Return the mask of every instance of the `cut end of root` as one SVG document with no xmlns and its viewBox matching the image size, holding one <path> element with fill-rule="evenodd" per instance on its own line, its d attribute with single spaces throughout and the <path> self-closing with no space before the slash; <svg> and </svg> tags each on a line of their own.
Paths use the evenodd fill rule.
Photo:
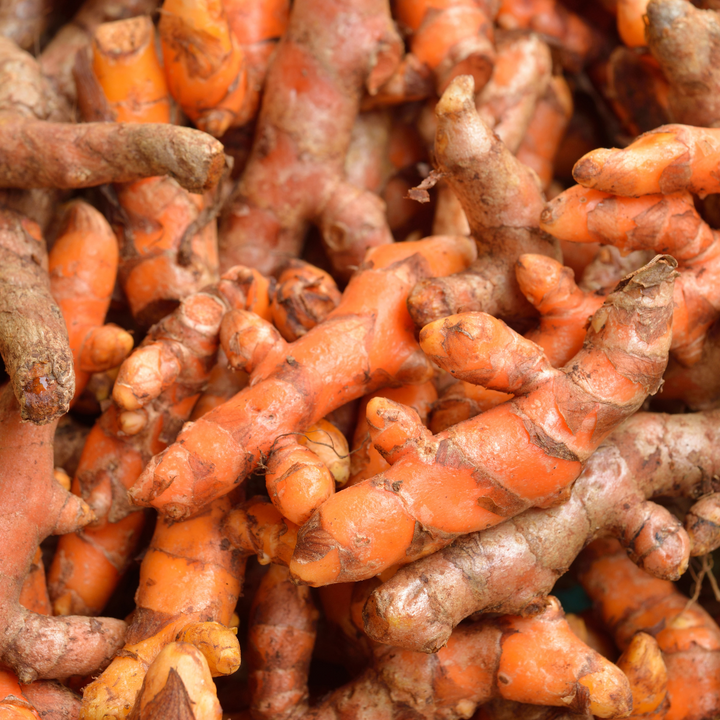
<svg viewBox="0 0 720 720">
<path fill-rule="evenodd" d="M 582 186 L 589 188 L 594 188 L 597 177 L 601 175 L 606 160 L 613 151 L 609 149 L 600 148 L 589 153 L 582 157 L 574 166 L 572 172 L 573 179 Z"/>
<path fill-rule="evenodd" d="M 37 368 L 33 368 L 32 377 L 23 384 L 18 394 L 16 388 L 22 419 L 40 425 L 46 424 L 66 413 L 69 409 L 70 401 L 74 393 L 74 373 L 69 384 L 60 384 L 53 375 L 44 372 Z"/>
</svg>

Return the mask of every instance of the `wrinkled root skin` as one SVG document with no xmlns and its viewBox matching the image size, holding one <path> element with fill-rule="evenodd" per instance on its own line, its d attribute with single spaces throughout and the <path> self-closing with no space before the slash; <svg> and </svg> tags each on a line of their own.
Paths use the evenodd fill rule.
<svg viewBox="0 0 720 720">
<path fill-rule="evenodd" d="M 680 523 L 663 508 L 649 501 L 657 497 L 698 497 L 716 489 L 720 465 L 720 414 L 716 412 L 690 415 L 639 414 L 630 419 L 597 450 L 574 485 L 570 499 L 558 507 L 545 510 L 533 509 L 499 526 L 461 538 L 449 547 L 402 569 L 372 594 L 364 610 L 365 629 L 374 640 L 432 653 L 445 644 L 454 626 L 471 614 L 480 612 L 535 613 L 557 580 L 565 572 L 585 545 L 607 531 L 619 538 L 635 562 L 656 577 L 676 581 L 687 565 L 690 546 Z M 713 532 L 713 538 L 717 543 L 719 532 Z"/>
<path fill-rule="evenodd" d="M 112 122 L 72 124 L 41 122 L 18 118 L 0 123 L 0 147 L 13 147 L 12 163 L 0 164 L 0 188 L 81 188 L 119 182 L 127 182 L 167 174 L 190 192 L 201 193 L 217 186 L 226 164 L 222 144 L 202 131 L 172 125 Z M 63 148 L 71 148 L 73 153 L 71 162 Z"/>
<path fill-rule="evenodd" d="M 0 631 L 0 660 L 14 670 L 23 684 L 39 678 L 53 679 L 94 672 L 112 659 L 124 639 L 125 623 L 119 620 L 74 617 L 56 618 L 30 613 L 20 605 L 20 593 L 40 542 L 49 535 L 73 532 L 92 520 L 92 513 L 84 502 L 64 489 L 54 478 L 52 444 L 56 422 L 40 426 L 22 422 L 12 390 L 7 384 L 0 397 L 0 531 L 5 543 L 0 560 L 0 616 L 4 621 Z"/>
<path fill-rule="evenodd" d="M 0 215 L 0 351 L 11 379 L 23 418 L 38 424 L 48 423 L 66 412 L 75 390 L 75 378 L 67 331 L 61 312 L 51 295 L 45 245 L 34 223 L 11 211 L 1 210 Z"/>
</svg>

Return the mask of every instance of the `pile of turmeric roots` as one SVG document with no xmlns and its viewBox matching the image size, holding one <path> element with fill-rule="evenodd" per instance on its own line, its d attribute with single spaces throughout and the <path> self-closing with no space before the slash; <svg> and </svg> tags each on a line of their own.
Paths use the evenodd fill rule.
<svg viewBox="0 0 720 720">
<path fill-rule="evenodd" d="M 720 3 L 710 0 L 169 0 L 6 0 L 0 9 L 0 350 L 5 365 L 0 402 L 0 717 L 54 720 L 392 720 L 632 718 L 709 720 L 720 714 L 720 591 L 711 569 L 720 543 L 720 159 Z"/>
</svg>

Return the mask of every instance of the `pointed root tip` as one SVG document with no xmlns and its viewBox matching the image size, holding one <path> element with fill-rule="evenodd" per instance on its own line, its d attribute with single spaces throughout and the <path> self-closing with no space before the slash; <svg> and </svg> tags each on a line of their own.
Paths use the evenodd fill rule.
<svg viewBox="0 0 720 720">
<path fill-rule="evenodd" d="M 454 78 L 442 95 L 436 106 L 436 115 L 439 116 L 464 112 L 471 111 L 475 112 L 475 104 L 474 99 L 475 83 L 472 75 L 461 75 Z"/>
</svg>

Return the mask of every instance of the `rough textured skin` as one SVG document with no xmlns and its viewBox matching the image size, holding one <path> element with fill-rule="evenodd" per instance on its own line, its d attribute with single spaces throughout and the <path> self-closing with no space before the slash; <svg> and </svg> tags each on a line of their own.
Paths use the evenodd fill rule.
<svg viewBox="0 0 720 720">
<path fill-rule="evenodd" d="M 652 633 L 662 651 L 667 669 L 669 703 L 648 716 L 654 720 L 703 720 L 717 716 L 720 709 L 720 628 L 706 611 L 677 590 L 672 583 L 651 577 L 634 565 L 617 542 L 609 539 L 597 541 L 584 551 L 579 563 L 579 580 L 600 611 L 603 620 L 610 629 L 619 648 L 627 648 L 633 636 L 640 631 Z"/>
<path fill-rule="evenodd" d="M 279 40 L 284 34 L 287 28 L 290 4 L 289 0 L 233 0 L 233 3 L 225 3 L 223 8 L 231 27 L 233 35 L 243 48 L 247 72 L 247 86 L 244 103 L 235 120 L 235 125 L 242 125 L 249 122 L 257 113 L 268 67 Z"/>
<path fill-rule="evenodd" d="M 304 261 L 292 259 L 279 275 L 272 301 L 271 308 L 273 322 L 286 341 L 293 342 L 323 320 L 340 303 L 341 295 L 333 278 L 326 272 Z"/>
<path fill-rule="evenodd" d="M 301 0 L 292 7 L 290 22 L 268 71 L 255 142 L 235 198 L 222 217 L 220 229 L 221 268 L 242 263 L 270 273 L 285 256 L 298 256 L 309 222 L 318 224 L 335 269 L 348 277 L 369 247 L 393 242 L 385 220 L 383 202 L 375 195 L 345 183 L 343 167 L 363 91 L 373 92 L 393 73 L 402 53 L 402 45 L 391 21 L 387 0 L 358 3 L 345 0 Z M 352 32 L 353 44 L 345 42 L 347 34 Z"/>
<path fill-rule="evenodd" d="M 230 508 L 230 499 L 221 498 L 208 506 L 199 516 L 185 522 L 168 522 L 158 519 L 153 538 L 141 564 L 140 582 L 136 596 L 136 609 L 132 615 L 125 646 L 106 670 L 84 689 L 81 718 L 100 720 L 107 715 L 122 720 L 127 718 L 134 704 L 149 666 L 167 644 L 174 641 L 177 634 L 190 623 L 215 621 L 228 626 L 241 590 L 244 573 L 245 558 L 221 537 L 221 522 Z"/>
<path fill-rule="evenodd" d="M 73 360 L 64 319 L 50 292 L 46 249 L 36 224 L 11 211 L 1 210 L 0 215 L 0 351 L 11 379 L 23 419 L 39 424 L 48 423 L 66 412 L 75 390 Z"/>
<path fill-rule="evenodd" d="M 646 40 L 651 53 L 658 62 L 669 83 L 668 104 L 671 121 L 703 127 L 715 127 L 720 119 L 720 22 L 716 11 L 698 9 L 683 0 L 651 0 L 647 6 Z"/>
<path fill-rule="evenodd" d="M 435 363 L 460 379 L 514 394 L 515 398 L 433 437 L 411 409 L 377 398 L 367 407 L 373 442 L 393 467 L 331 497 L 300 530 L 291 569 L 301 581 L 314 585 L 365 579 L 395 564 L 410 562 L 452 542 L 458 536 L 490 527 L 532 506 L 549 507 L 565 498 L 586 461 L 607 435 L 641 406 L 648 394 L 657 392 L 666 364 L 670 338 L 674 260 L 661 257 L 625 280 L 593 316 L 583 349 L 562 369 L 553 369 L 539 347 L 508 329 L 502 322 L 480 313 L 452 316 L 422 329 L 420 344 Z"/>
<path fill-rule="evenodd" d="M 541 218 L 541 227 L 556 237 L 581 242 L 600 242 L 614 245 L 624 253 L 641 250 L 671 254 L 677 260 L 680 274 L 675 283 L 672 353 L 683 365 L 691 366 L 700 360 L 707 330 L 720 316 L 720 234 L 709 226 L 695 209 L 693 198 L 689 193 L 653 194 L 637 198 L 617 197 L 580 186 L 574 186 L 556 196 L 544 209 Z"/>
<path fill-rule="evenodd" d="M 5 539 L 5 547 L 0 560 L 0 614 L 4 618 L 0 633 L 0 658 L 16 672 L 21 682 L 28 683 L 38 678 L 63 678 L 70 675 L 90 673 L 105 665 L 115 655 L 124 638 L 125 623 L 119 620 L 75 617 L 53 618 L 27 611 L 19 603 L 22 587 L 40 542 L 49 535 L 75 531 L 93 518 L 87 505 L 64 489 L 54 479 L 52 473 L 52 438 L 56 423 L 39 426 L 23 422 L 11 388 L 6 385 L 0 397 L 0 466 L 3 472 L 0 484 L 0 533 Z"/>
<path fill-rule="evenodd" d="M 557 601 L 552 597 L 541 614 L 531 619 L 508 616 L 466 625 L 456 630 L 447 646 L 433 656 L 386 646 L 375 647 L 373 666 L 353 681 L 335 691 L 309 710 L 300 704 L 292 718 L 319 720 L 451 720 L 471 717 L 477 705 L 497 696 L 526 703 L 530 701 L 567 708 L 580 713 L 593 713 L 600 718 L 622 716 L 630 711 L 631 695 L 627 680 L 620 671 L 574 636 Z"/>
<path fill-rule="evenodd" d="M 204 0 L 187 4 L 181 0 L 164 0 L 158 25 L 158 31 L 163 51 L 165 73 L 171 93 L 186 114 L 198 128 L 220 138 L 230 126 L 237 124 L 238 115 L 244 103 L 247 81 L 246 63 L 243 50 L 232 32 L 222 3 L 218 0 Z"/>
<path fill-rule="evenodd" d="M 410 288 L 422 277 L 450 273 L 468 265 L 474 255 L 473 243 L 464 238 L 438 238 L 411 243 L 400 243 L 373 249 L 346 289 L 340 303 L 326 320 L 293 343 L 279 342 L 252 373 L 250 387 L 181 432 L 176 443 L 152 460 L 130 492 L 136 504 L 156 506 L 165 516 L 179 518 L 191 515 L 213 498 L 228 492 L 251 472 L 279 434 L 303 430 L 347 402 L 385 385 L 426 381 L 432 371 L 414 336 L 414 328 L 405 305 Z"/>
<path fill-rule="evenodd" d="M 44 34 L 52 19 L 53 3 L 48 0 L 5 0 L 0 7 L 0 36 L 10 39 L 24 50 L 31 51 L 39 45 Z"/>
<path fill-rule="evenodd" d="M 78 720 L 81 702 L 81 696 L 57 682 L 45 681 L 37 681 L 29 685 L 23 687 L 23 693 L 35 708 L 41 720 Z"/>
<path fill-rule="evenodd" d="M 510 321 L 522 320 L 534 312 L 520 290 L 515 277 L 514 264 L 521 253 L 538 253 L 560 259 L 559 249 L 555 241 L 540 229 L 538 223 L 544 200 L 534 173 L 516 159 L 480 118 L 475 108 L 472 78 L 462 75 L 452 82 L 436 107 L 438 123 L 435 145 L 436 164 L 462 205 L 478 248 L 478 260 L 466 271 L 451 277 L 421 282 L 409 297 L 409 310 L 418 327 L 451 314 L 479 310 Z"/>
<path fill-rule="evenodd" d="M 288 566 L 295 547 L 298 527 L 282 516 L 266 497 L 256 496 L 233 508 L 224 520 L 222 532 L 224 537 L 245 555 L 257 555 L 260 564 L 273 563 Z"/>
<path fill-rule="evenodd" d="M 632 417 L 597 450 L 574 485 L 570 499 L 559 507 L 543 510 L 531 510 L 495 528 L 463 537 L 448 548 L 402 569 L 374 593 L 365 608 L 365 628 L 375 640 L 428 651 L 444 645 L 454 625 L 475 612 L 532 613 L 586 544 L 607 532 L 619 538 L 634 560 L 645 570 L 665 579 L 677 579 L 687 566 L 689 543 L 679 523 L 666 509 L 650 501 L 656 497 L 681 496 L 695 498 L 719 488 L 716 479 L 720 473 L 720 418 L 718 414 L 670 415 L 643 413 Z"/>
<path fill-rule="evenodd" d="M 229 308 L 246 306 L 245 268 L 237 268 L 225 274 L 221 281 L 189 297 L 172 313 L 151 329 L 142 344 L 121 367 L 116 381 L 115 393 L 125 399 L 124 410 L 112 404 L 96 422 L 88 438 L 73 485 L 73 491 L 89 504 L 96 516 L 92 526 L 61 538 L 49 572 L 50 589 L 56 614 L 80 613 L 94 615 L 100 613 L 137 548 L 144 521 L 143 513 L 133 513 L 125 491 L 134 483 L 149 460 L 174 440 L 208 381 L 217 356 L 221 319 Z"/>
<path fill-rule="evenodd" d="M 0 188 L 81 188 L 116 182 L 127 182 L 159 175 L 169 175 L 190 192 L 200 192 L 215 187 L 225 167 L 225 158 L 221 144 L 210 136 L 195 129 L 159 124 L 86 123 L 78 125 L 27 121 L 20 118 L 0 123 L 0 147 L 13 147 L 12 155 L 0 163 Z"/>
<path fill-rule="evenodd" d="M 41 73 L 37 61 L 28 53 L 24 52 L 9 39 L 0 36 L 0 76 L 3 80 L 0 84 L 0 114 L 5 115 L 6 113 L 21 116 L 29 120 L 35 119 L 55 122 L 67 119 L 67 110 L 62 101 L 54 92 L 49 82 Z"/>
<path fill-rule="evenodd" d="M 271 565 L 257 589 L 248 620 L 248 680 L 251 697 L 251 713 L 254 720 L 283 720 L 294 717 L 297 713 L 298 706 L 307 706 L 309 698 L 307 680 L 317 627 L 318 613 L 314 606 L 309 588 L 295 585 L 286 567 Z"/>
<path fill-rule="evenodd" d="M 57 95 L 48 81 L 42 74 L 37 61 L 6 38 L 0 38 L 0 127 L 5 122 L 10 122 L 14 119 L 40 120 L 56 122 L 69 120 L 69 109 Z M 61 195 L 60 190 L 13 190 L 0 190 L 0 204 L 6 208 L 14 210 L 37 222 L 44 230 L 49 225 Z M 16 138 L 10 136 L 9 143 L 3 147 L 15 149 Z M 0 160 L 0 167 L 6 163 L 3 156 Z"/>
</svg>

